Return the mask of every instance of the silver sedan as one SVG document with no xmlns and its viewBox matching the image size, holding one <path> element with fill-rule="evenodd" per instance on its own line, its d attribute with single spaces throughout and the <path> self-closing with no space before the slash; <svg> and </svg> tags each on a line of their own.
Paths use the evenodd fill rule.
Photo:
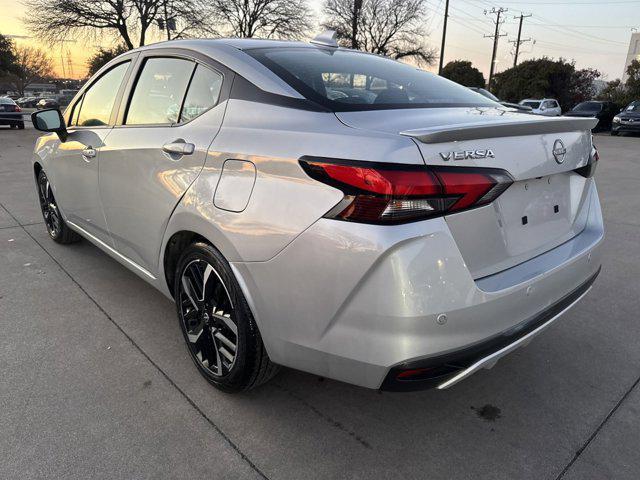
<svg viewBox="0 0 640 480">
<path fill-rule="evenodd" d="M 600 244 L 605 234 L 594 176 L 598 156 L 591 138 L 592 118 L 540 118 L 516 112 L 443 78 L 389 59 L 338 47 L 329 33 L 310 43 L 229 39 L 172 41 L 133 50 L 114 59 L 89 80 L 63 113 L 53 108 L 32 114 L 35 127 L 47 133 L 35 145 L 33 172 L 46 225 L 52 240 L 66 244 L 84 237 L 174 300 L 187 349 L 198 369 L 213 385 L 225 391 L 244 391 L 270 379 L 281 365 L 374 389 L 410 390 L 428 387 L 447 388 L 531 340 L 585 295 L 600 270 Z"/>
</svg>

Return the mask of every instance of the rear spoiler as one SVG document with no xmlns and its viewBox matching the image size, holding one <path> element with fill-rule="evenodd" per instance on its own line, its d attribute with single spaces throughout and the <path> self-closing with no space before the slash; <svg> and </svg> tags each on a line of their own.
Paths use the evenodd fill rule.
<svg viewBox="0 0 640 480">
<path fill-rule="evenodd" d="M 447 125 L 402 131 L 401 135 L 412 137 L 424 143 L 431 144 L 455 141 L 474 140 L 488 138 L 533 135 L 590 130 L 596 126 L 599 121 L 595 118 L 557 117 L 548 118 L 540 117 L 513 120 L 513 116 L 510 120 L 501 120 L 482 123 L 470 123 Z"/>
</svg>

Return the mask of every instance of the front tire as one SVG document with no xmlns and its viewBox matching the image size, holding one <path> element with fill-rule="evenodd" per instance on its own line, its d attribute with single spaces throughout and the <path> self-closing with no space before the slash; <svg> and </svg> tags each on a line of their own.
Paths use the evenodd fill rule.
<svg viewBox="0 0 640 480">
<path fill-rule="evenodd" d="M 37 176 L 37 186 L 38 196 L 45 225 L 50 236 L 55 242 L 62 244 L 67 244 L 74 243 L 82 239 L 76 232 L 70 229 L 64 220 L 60 212 L 53 194 L 52 188 L 44 171 L 42 169 Z"/>
<path fill-rule="evenodd" d="M 244 296 L 228 263 L 214 247 L 202 241 L 191 245 L 182 253 L 175 273 L 174 293 L 179 321 L 189 353 L 199 371 L 212 385 L 225 392 L 236 392 L 248 390 L 266 382 L 276 374 L 279 367 L 271 362 L 263 344 L 260 333 Z"/>
</svg>

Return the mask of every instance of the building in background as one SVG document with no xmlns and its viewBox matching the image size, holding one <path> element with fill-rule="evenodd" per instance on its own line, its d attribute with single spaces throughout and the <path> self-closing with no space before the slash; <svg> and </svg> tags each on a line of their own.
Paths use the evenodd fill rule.
<svg viewBox="0 0 640 480">
<path fill-rule="evenodd" d="M 628 78 L 627 69 L 633 60 L 640 60 L 640 31 L 632 34 L 628 52 L 626 59 L 624 70 L 622 76 L 622 82 L 625 83 Z"/>
</svg>

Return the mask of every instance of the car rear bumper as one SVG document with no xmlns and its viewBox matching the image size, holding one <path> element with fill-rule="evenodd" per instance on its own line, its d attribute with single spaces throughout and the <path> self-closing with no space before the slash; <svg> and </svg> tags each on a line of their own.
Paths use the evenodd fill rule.
<svg viewBox="0 0 640 480">
<path fill-rule="evenodd" d="M 435 381 L 403 385 L 409 389 L 443 385 L 446 380 L 465 371 L 460 380 L 528 340 L 554 318 L 572 295 L 594 279 L 600 267 L 600 244 L 605 236 L 596 188 L 592 182 L 588 205 L 588 219 L 582 232 L 560 246 L 511 268 L 481 279 L 473 279 L 444 218 L 404 225 L 400 228 L 387 228 L 321 219 L 268 262 L 237 262 L 232 264 L 255 316 L 270 357 L 276 363 L 369 388 L 399 389 L 389 378 L 401 371 L 428 365 L 441 365 L 450 354 L 457 361 L 455 369 L 441 371 L 443 377 Z"/>
<path fill-rule="evenodd" d="M 4 112 L 0 111 L 0 125 L 15 125 L 19 124 L 24 123 L 23 114 L 19 112 Z"/>
<path fill-rule="evenodd" d="M 392 368 L 387 375 L 381 387 L 382 390 L 395 391 L 412 391 L 436 387 L 440 389 L 446 389 L 458 383 L 479 370 L 492 368 L 499 359 L 520 347 L 527 345 L 532 339 L 554 323 L 558 319 L 580 301 L 589 291 L 600 272 L 599 268 L 594 275 L 576 289 L 536 316 L 498 335 L 474 345 L 444 355 L 407 363 Z"/>
</svg>

